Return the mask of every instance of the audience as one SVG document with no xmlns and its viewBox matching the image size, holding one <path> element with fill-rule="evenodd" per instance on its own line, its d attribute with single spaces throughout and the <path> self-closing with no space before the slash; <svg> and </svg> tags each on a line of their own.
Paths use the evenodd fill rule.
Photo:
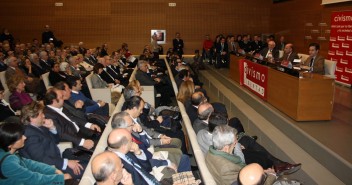
<svg viewBox="0 0 352 185">
<path fill-rule="evenodd" d="M 21 157 L 15 154 L 17 150 L 21 149 L 24 145 L 26 138 L 23 134 L 24 134 L 24 129 L 22 125 L 18 123 L 4 123 L 0 125 L 0 158 L 2 161 L 0 170 L 2 175 L 0 182 L 2 184 L 64 184 L 66 179 L 67 180 L 72 178 L 69 174 L 64 174 L 59 170 L 52 166 L 42 163 Z"/>
</svg>

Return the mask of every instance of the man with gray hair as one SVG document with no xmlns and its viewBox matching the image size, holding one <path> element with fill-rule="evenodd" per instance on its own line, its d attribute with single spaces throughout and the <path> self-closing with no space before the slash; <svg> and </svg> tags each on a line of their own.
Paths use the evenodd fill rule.
<svg viewBox="0 0 352 185">
<path fill-rule="evenodd" d="M 220 125 L 214 128 L 212 140 L 214 144 L 209 147 L 209 151 L 206 155 L 206 163 L 209 170 L 217 184 L 228 185 L 232 184 L 235 181 L 237 181 L 238 174 L 241 169 L 245 166 L 245 164 L 240 157 L 232 154 L 235 147 L 237 143 L 237 139 L 236 136 L 237 132 L 232 128 L 226 125 Z"/>
<path fill-rule="evenodd" d="M 48 55 L 46 51 L 42 51 L 39 53 L 40 61 L 40 66 L 48 72 L 50 71 L 54 63 L 54 61 L 50 61 L 47 59 L 49 59 Z"/>
</svg>

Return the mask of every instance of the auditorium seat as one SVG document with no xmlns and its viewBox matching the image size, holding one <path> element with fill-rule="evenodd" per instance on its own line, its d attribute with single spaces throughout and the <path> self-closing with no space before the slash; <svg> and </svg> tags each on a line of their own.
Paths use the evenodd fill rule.
<svg viewBox="0 0 352 185">
<path fill-rule="evenodd" d="M 1 84 L 3 85 L 4 91 L 4 101 L 5 99 L 8 103 L 9 102 L 9 98 L 11 94 L 7 85 L 6 79 L 5 76 L 5 72 L 7 71 L 2 71 L 1 73 L 0 71 L 0 76 Z"/>
<path fill-rule="evenodd" d="M 111 92 L 109 88 L 93 88 L 92 86 L 92 82 L 91 80 L 93 73 L 92 73 L 86 77 L 86 82 L 88 86 L 89 91 L 94 101 L 101 100 L 107 103 L 111 103 Z"/>
<path fill-rule="evenodd" d="M 331 78 L 335 78 L 333 79 L 337 78 L 335 76 L 335 71 L 337 62 L 335 61 L 329 60 L 325 60 L 324 65 L 325 71 L 325 75 L 323 75 Z"/>
<path fill-rule="evenodd" d="M 46 72 L 48 73 L 45 73 L 41 75 L 42 77 L 42 79 L 46 88 L 47 89 L 48 89 L 53 87 L 50 82 L 49 79 L 49 73 L 51 72 Z"/>
</svg>

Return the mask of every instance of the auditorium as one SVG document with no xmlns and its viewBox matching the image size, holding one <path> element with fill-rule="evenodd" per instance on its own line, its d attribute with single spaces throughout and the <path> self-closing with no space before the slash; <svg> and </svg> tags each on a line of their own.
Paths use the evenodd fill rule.
<svg viewBox="0 0 352 185">
<path fill-rule="evenodd" d="M 0 185 L 46 185 L 50 184 L 73 185 L 297 185 L 352 185 L 352 0 L 256 0 L 246 1 L 224 0 L 119 0 L 81 1 L 58 0 L 16 1 L 5 0 L 1 2 L 0 25 Z"/>
</svg>

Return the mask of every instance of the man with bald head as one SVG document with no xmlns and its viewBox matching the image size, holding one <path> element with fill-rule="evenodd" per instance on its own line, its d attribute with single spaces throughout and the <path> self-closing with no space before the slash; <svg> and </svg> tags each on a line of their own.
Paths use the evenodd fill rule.
<svg viewBox="0 0 352 185">
<path fill-rule="evenodd" d="M 113 152 L 118 156 L 119 156 L 125 168 L 132 176 L 133 182 L 137 182 L 142 185 L 158 185 L 160 184 L 157 179 L 143 168 L 142 169 L 142 165 L 137 158 L 133 153 L 134 149 L 133 145 L 135 145 L 132 141 L 132 137 L 130 132 L 126 129 L 124 129 L 118 128 L 120 129 L 115 129 L 109 134 L 108 139 L 108 144 L 109 150 Z"/>
<path fill-rule="evenodd" d="M 133 182 L 131 176 L 123 167 L 123 165 L 119 157 L 112 152 L 107 151 L 102 153 L 101 153 L 94 157 L 92 161 L 91 169 L 97 185 L 115 185 L 119 183 L 120 183 L 124 185 L 133 185 Z"/>
<path fill-rule="evenodd" d="M 189 117 L 192 124 L 193 124 L 196 119 L 197 119 L 198 115 L 198 106 L 202 103 L 207 101 L 207 100 L 203 93 L 198 91 L 198 92 L 193 93 L 191 97 L 191 101 L 185 103 L 185 107 L 187 114 Z"/>
<path fill-rule="evenodd" d="M 272 40 L 268 42 L 268 47 L 267 47 L 260 51 L 260 55 L 264 58 L 269 59 L 273 59 L 275 60 L 279 58 L 279 49 L 278 51 L 275 47 L 276 45 L 274 41 Z"/>
<path fill-rule="evenodd" d="M 276 176 L 272 174 L 276 173 L 271 169 L 267 170 L 263 170 L 263 169 L 260 165 L 256 163 L 252 163 L 242 168 L 239 174 L 239 183 L 237 184 L 248 185 L 256 185 L 260 184 L 267 185 L 271 185 L 276 180 Z"/>
<path fill-rule="evenodd" d="M 295 52 L 294 52 L 293 48 L 293 44 L 291 43 L 289 43 L 285 45 L 284 49 L 284 53 L 282 58 L 280 58 L 280 61 L 288 61 L 292 63 L 294 59 L 299 59 L 299 57 L 297 53 Z"/>
<path fill-rule="evenodd" d="M 193 123 L 193 128 L 196 134 L 201 130 L 204 129 L 208 128 L 208 121 L 211 114 L 212 113 L 214 112 L 214 108 L 213 107 L 210 103 L 206 102 L 201 104 L 200 104 L 198 108 L 198 117 Z"/>
</svg>

